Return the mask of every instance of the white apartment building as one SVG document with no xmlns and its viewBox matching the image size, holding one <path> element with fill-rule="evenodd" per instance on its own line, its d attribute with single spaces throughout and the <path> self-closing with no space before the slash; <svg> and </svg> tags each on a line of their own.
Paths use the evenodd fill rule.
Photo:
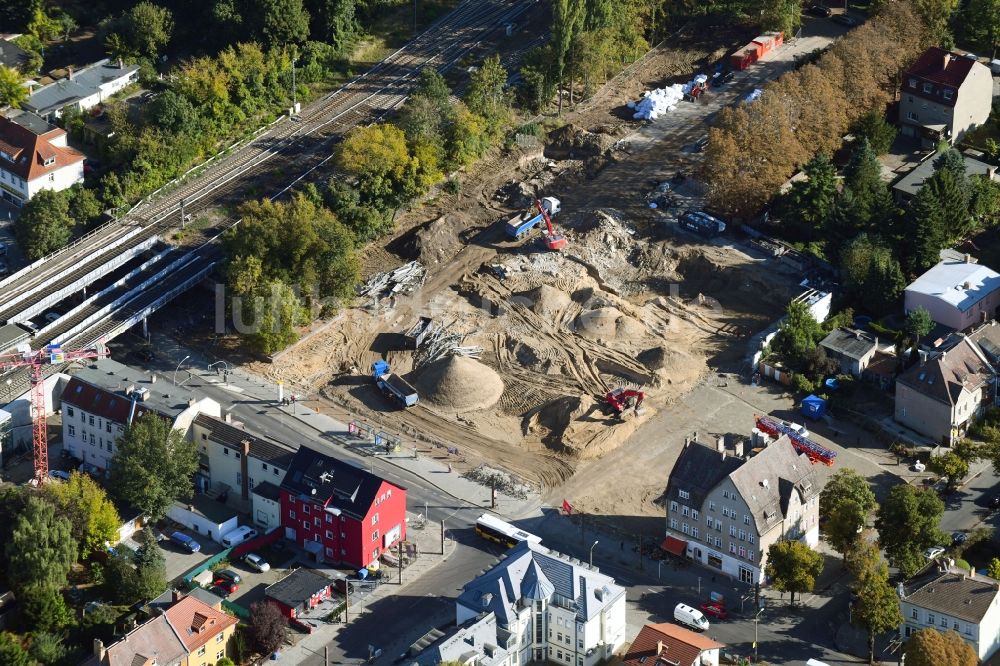
<svg viewBox="0 0 1000 666">
<path fill-rule="evenodd" d="M 625 605 L 625 589 L 595 568 L 537 544 L 524 542 L 508 551 L 506 557 L 491 569 L 466 585 L 456 601 L 456 625 L 462 625 L 485 614 L 493 614 L 504 635 L 492 643 L 517 654 L 516 664 L 545 661 L 573 666 L 594 666 L 611 657 L 625 641 L 626 624 Z"/>
<path fill-rule="evenodd" d="M 60 118 L 67 107 L 83 112 L 96 106 L 138 79 L 139 65 L 112 64 L 107 58 L 76 72 L 70 69 L 68 77 L 33 90 L 23 108 L 49 120 Z"/>
<path fill-rule="evenodd" d="M 20 207 L 39 192 L 46 189 L 61 191 L 83 181 L 83 154 L 67 146 L 66 132 L 50 124 L 34 114 L 21 113 L 8 118 L 0 115 L 0 198 Z"/>
</svg>

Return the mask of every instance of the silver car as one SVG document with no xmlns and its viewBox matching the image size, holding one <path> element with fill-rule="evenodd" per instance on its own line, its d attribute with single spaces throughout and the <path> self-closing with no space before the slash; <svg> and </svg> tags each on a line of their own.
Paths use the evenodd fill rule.
<svg viewBox="0 0 1000 666">
<path fill-rule="evenodd" d="M 260 556 L 254 553 L 249 553 L 244 557 L 244 561 L 249 567 L 254 569 L 261 573 L 269 571 L 270 567 L 269 563 Z"/>
</svg>

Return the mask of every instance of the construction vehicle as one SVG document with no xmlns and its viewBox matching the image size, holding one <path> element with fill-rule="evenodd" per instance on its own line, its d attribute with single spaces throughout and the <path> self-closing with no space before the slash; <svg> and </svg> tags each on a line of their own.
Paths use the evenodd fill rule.
<svg viewBox="0 0 1000 666">
<path fill-rule="evenodd" d="M 757 428 L 768 435 L 775 436 L 788 435 L 794 450 L 807 455 L 811 462 L 821 462 L 829 466 L 833 466 L 837 453 L 822 446 L 808 438 L 808 431 L 803 427 L 796 424 L 789 424 L 764 415 L 760 415 L 755 418 Z"/>
<path fill-rule="evenodd" d="M 725 223 L 717 218 L 702 211 L 696 211 L 686 210 L 679 216 L 678 221 L 681 227 L 699 234 L 706 237 L 713 237 L 723 232 L 726 227 Z"/>
<path fill-rule="evenodd" d="M 416 405 L 418 401 L 418 394 L 415 388 L 399 376 L 391 373 L 390 365 L 384 360 L 379 360 L 372 364 L 372 375 L 375 382 L 384 395 L 397 402 L 404 408 Z"/>
<path fill-rule="evenodd" d="M 39 485 L 49 480 L 47 437 L 45 382 L 43 367 L 47 365 L 59 365 L 76 360 L 105 358 L 109 355 L 104 344 L 98 344 L 94 348 L 72 351 L 63 351 L 59 344 L 51 344 L 39 350 L 32 350 L 29 343 L 23 342 L 18 345 L 14 354 L 0 355 L 0 370 L 6 371 L 27 366 L 30 373 L 31 401 L 32 408 L 34 481 Z"/>
<path fill-rule="evenodd" d="M 550 215 L 540 200 L 536 200 L 536 208 L 543 217 L 547 228 L 545 233 L 544 242 L 549 250 L 558 251 L 565 247 L 568 242 L 564 235 L 556 233 L 552 224 Z"/>
<path fill-rule="evenodd" d="M 632 416 L 641 414 L 641 405 L 645 398 L 645 394 L 640 391 L 620 387 L 608 392 L 605 396 L 605 402 L 608 408 L 613 414 L 623 421 L 628 419 Z"/>
<path fill-rule="evenodd" d="M 544 214 L 531 211 L 517 215 L 506 223 L 506 232 L 508 236 L 513 239 L 518 239 L 535 227 L 544 220 Z M 543 197 L 541 201 L 543 209 L 550 215 L 556 215 L 561 209 L 560 201 L 553 197 Z"/>
</svg>

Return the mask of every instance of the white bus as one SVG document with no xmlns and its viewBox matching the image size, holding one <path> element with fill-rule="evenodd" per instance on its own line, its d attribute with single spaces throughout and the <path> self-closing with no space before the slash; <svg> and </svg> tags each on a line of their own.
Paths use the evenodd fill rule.
<svg viewBox="0 0 1000 666">
<path fill-rule="evenodd" d="M 475 530 L 481 537 L 501 544 L 509 548 L 525 541 L 536 544 L 541 542 L 541 538 L 518 528 L 489 514 L 483 514 L 477 521 Z"/>
</svg>

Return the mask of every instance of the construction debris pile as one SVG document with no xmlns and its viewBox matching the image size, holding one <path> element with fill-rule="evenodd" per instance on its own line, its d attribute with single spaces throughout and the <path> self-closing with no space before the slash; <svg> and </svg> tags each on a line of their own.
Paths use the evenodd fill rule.
<svg viewBox="0 0 1000 666">
<path fill-rule="evenodd" d="M 642 120 L 657 120 L 660 116 L 672 111 L 683 99 L 685 92 L 682 84 L 674 84 L 665 88 L 642 92 L 642 99 L 637 102 L 628 102 L 627 107 L 634 110 L 633 119 Z"/>
<path fill-rule="evenodd" d="M 421 368 L 447 356 L 460 356 L 478 359 L 482 352 L 482 348 L 478 346 L 463 346 L 465 334 L 451 331 L 445 326 L 436 326 L 422 341 L 414 356 L 414 369 Z"/>
<path fill-rule="evenodd" d="M 485 465 L 481 465 L 464 473 L 461 477 L 488 487 L 494 488 L 499 492 L 510 497 L 518 499 L 526 499 L 531 489 L 529 485 L 504 472 Z"/>
<path fill-rule="evenodd" d="M 426 277 L 426 270 L 418 261 L 411 261 L 389 272 L 378 273 L 372 276 L 364 283 L 357 288 L 358 296 L 368 297 L 370 301 L 367 307 L 377 307 L 382 299 L 412 292 L 424 284 Z"/>
</svg>

